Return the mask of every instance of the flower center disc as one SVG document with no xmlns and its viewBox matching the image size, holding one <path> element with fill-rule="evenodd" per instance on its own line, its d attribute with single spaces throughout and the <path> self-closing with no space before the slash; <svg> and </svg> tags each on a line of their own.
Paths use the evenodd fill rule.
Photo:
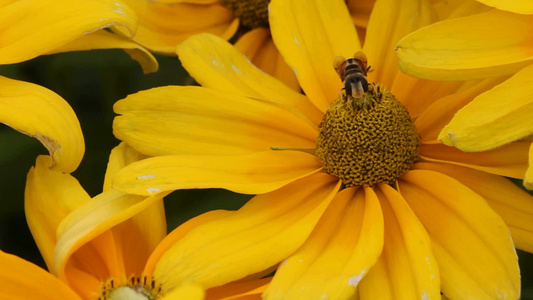
<svg viewBox="0 0 533 300">
<path fill-rule="evenodd" d="M 393 183 L 403 172 L 407 171 L 418 158 L 420 139 L 407 111 L 401 103 L 389 92 L 385 90 L 379 86 L 370 86 L 369 90 L 363 96 L 366 104 L 362 107 L 353 101 L 361 101 L 357 98 L 339 96 L 329 107 L 319 127 L 319 134 L 315 154 L 322 162 L 327 173 L 340 178 L 346 187 L 362 185 L 372 186 L 377 183 Z"/>
<path fill-rule="evenodd" d="M 114 278 L 107 280 L 109 281 L 101 283 L 99 300 L 154 300 L 162 296 L 161 286 L 157 284 L 154 278 L 143 275 L 144 276 L 138 276 L 132 275 L 126 280 L 118 285 Z"/>
<path fill-rule="evenodd" d="M 262 27 L 269 28 L 268 13 L 268 7 L 270 0 L 222 0 L 222 5 L 223 5 L 233 12 L 234 15 L 240 19 L 240 23 L 245 27 L 252 29 Z"/>
</svg>

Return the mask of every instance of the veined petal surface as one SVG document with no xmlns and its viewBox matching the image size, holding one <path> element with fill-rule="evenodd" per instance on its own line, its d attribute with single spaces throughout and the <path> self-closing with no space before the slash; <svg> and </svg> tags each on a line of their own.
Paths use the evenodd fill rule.
<svg viewBox="0 0 533 300">
<path fill-rule="evenodd" d="M 511 232 L 515 247 L 529 252 L 533 252 L 533 196 L 532 196 L 505 178 L 468 168 L 446 164 L 432 163 L 418 163 L 414 165 L 414 169 L 423 169 L 436 171 L 447 175 L 459 181 L 475 192 L 483 197 L 505 222 Z"/>
<path fill-rule="evenodd" d="M 306 95 L 321 111 L 325 112 L 330 103 L 339 96 L 339 90 L 342 84 L 332 65 L 335 57 L 340 55 L 350 57 L 361 48 L 356 31 L 344 1 L 338 0 L 323 1 L 319 0 L 300 0 L 294 1 L 272 0 L 269 7 L 269 14 L 272 36 L 276 45 L 286 61 L 296 72 L 298 80 Z"/>
<path fill-rule="evenodd" d="M 0 64 L 5 64 L 21 62 L 50 52 L 75 40 L 91 32 L 114 25 L 124 25 L 129 36 L 133 35 L 137 25 L 137 19 L 135 13 L 127 6 L 117 0 L 90 0 L 82 1 L 60 0 L 22 0 L 20 1 L 12 1 L 8 4 L 0 7 L 0 24 L 5 24 L 0 37 Z"/>
<path fill-rule="evenodd" d="M 529 142 L 515 142 L 492 150 L 480 152 L 464 152 L 455 148 L 440 144 L 422 144 L 420 148 L 420 157 L 425 160 L 429 161 L 450 163 L 456 165 L 465 166 L 490 173 L 508 177 L 518 178 L 522 179 L 527 169 L 527 165 Z"/>
<path fill-rule="evenodd" d="M 138 17 L 139 26 L 133 40 L 146 47 L 156 52 L 173 55 L 175 51 L 176 46 L 190 36 L 195 34 L 204 33 L 211 33 L 220 36 L 224 39 L 229 39 L 236 33 L 239 22 L 232 13 L 217 1 L 216 3 L 191 3 L 191 1 L 174 1 L 174 3 L 154 1 L 123 0 L 126 4 L 134 10 Z M 121 31 L 124 29 L 115 28 Z"/>
<path fill-rule="evenodd" d="M 529 162 L 527 171 L 526 172 L 523 182 L 524 186 L 529 190 L 533 190 L 533 142 L 529 149 L 528 162 Z"/>
<path fill-rule="evenodd" d="M 456 147 L 464 151 L 481 151 L 493 149 L 533 134 L 533 84 L 533 65 L 530 65 L 517 73 L 506 81 L 490 90 L 483 93 L 456 113 L 450 123 L 443 128 L 438 139 L 447 145 Z"/>
<path fill-rule="evenodd" d="M 204 188 L 224 188 L 235 192 L 249 194 L 258 194 L 272 191 L 288 184 L 298 179 L 317 172 L 322 168 L 320 161 L 314 155 L 297 151 L 275 151 L 274 150 L 245 155 L 217 156 L 199 155 L 185 155 L 163 156 L 146 159 L 132 164 L 120 171 L 114 181 L 113 187 L 119 190 L 141 195 L 150 195 L 154 193 L 179 189 Z"/>
<path fill-rule="evenodd" d="M 82 299 L 63 282 L 45 270 L 19 257 L 0 251 L 0 299 L 11 299 L 32 300 L 36 299 L 49 300 L 80 300 Z"/>
<path fill-rule="evenodd" d="M 317 125 L 321 120 L 323 114 L 305 97 L 271 76 L 266 74 L 251 63 L 247 58 L 228 42 L 216 36 L 208 34 L 201 34 L 191 37 L 177 47 L 177 52 L 183 65 L 187 70 L 202 86 L 234 94 L 276 103 L 292 111 L 297 117 L 303 114 Z"/>
<path fill-rule="evenodd" d="M 533 54 L 530 47 L 533 42 L 533 15 L 520 15 L 494 9 L 488 12 L 470 16 L 442 21 L 420 29 L 403 38 L 397 45 L 397 51 L 402 71 L 412 76 L 435 80 L 466 80 L 508 75 L 533 62 Z"/>
<path fill-rule="evenodd" d="M 155 57 L 147 49 L 132 41 L 125 36 L 111 33 L 105 30 L 98 30 L 98 31 L 85 35 L 61 47 L 55 49 L 47 54 L 76 51 L 82 51 L 100 49 L 122 49 L 141 65 L 144 74 L 158 71 L 158 63 Z"/>
<path fill-rule="evenodd" d="M 183 282 L 197 283 L 204 288 L 218 286 L 258 272 L 273 266 L 293 253 L 306 240 L 321 216 L 340 187 L 340 181 L 326 174 L 314 174 L 275 191 L 256 196 L 235 213 L 219 219 L 198 226 L 181 239 L 161 257 L 154 272 L 155 277 L 160 279 L 165 289 L 171 289 Z"/>
<path fill-rule="evenodd" d="M 482 197 L 457 181 L 443 174 L 427 170 L 411 170 L 402 175 L 399 181 L 399 189 L 409 205 L 424 226 L 431 237 L 433 252 L 437 260 L 441 276 L 441 284 L 442 292 L 451 299 L 459 298 L 490 299 L 517 299 L 520 291 L 520 278 L 517 257 L 509 230 L 503 221 L 489 206 Z"/>
<path fill-rule="evenodd" d="M 85 149 L 83 136 L 79 122 L 74 112 L 67 102 L 55 93 L 41 86 L 0 76 L 0 85 L 2 89 L 0 96 L 0 121 L 19 131 L 36 138 L 47 148 L 51 155 L 50 168 L 55 170 L 69 173 L 74 171 L 81 162 Z"/>
<path fill-rule="evenodd" d="M 399 192 L 386 184 L 379 184 L 376 192 L 382 208 L 385 227 L 385 234 L 383 251 L 376 265 L 371 268 L 367 276 L 362 279 L 359 289 L 359 299 L 363 300 L 374 299 L 392 300 L 401 299 L 440 299 L 440 281 L 437 263 L 432 253 L 430 238 L 422 225 Z"/>
<path fill-rule="evenodd" d="M 305 243 L 279 267 L 270 286 L 264 295 L 263 299 L 348 299 L 354 295 L 359 282 L 377 260 L 383 247 L 383 217 L 377 196 L 371 188 L 366 187 L 361 189 L 348 188 L 338 193 Z"/>
<path fill-rule="evenodd" d="M 137 93 L 117 102 L 114 107 L 116 113 L 123 114 L 116 117 L 113 126 L 115 136 L 124 141 L 141 153 L 154 156 L 171 154 L 218 155 L 237 155 L 269 150 L 273 147 L 288 148 L 314 148 L 318 132 L 315 125 L 298 118 L 291 112 L 271 102 L 258 99 L 253 99 L 208 88 L 198 87 L 166 86 Z"/>
<path fill-rule="evenodd" d="M 89 201 L 90 197 L 81 186 L 77 180 L 69 174 L 64 174 L 61 172 L 49 170 L 50 156 L 39 156 L 34 167 L 28 173 L 25 191 L 25 213 L 28 225 L 41 254 L 51 272 L 54 272 L 53 256 L 57 240 L 56 232 L 61 221 L 72 211 L 81 205 Z"/>
</svg>

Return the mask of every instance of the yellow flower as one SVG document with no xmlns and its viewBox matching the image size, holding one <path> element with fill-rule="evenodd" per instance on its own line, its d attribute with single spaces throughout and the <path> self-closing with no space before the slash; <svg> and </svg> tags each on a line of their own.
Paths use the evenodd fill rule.
<svg viewBox="0 0 533 300">
<path fill-rule="evenodd" d="M 0 252 L 0 298 L 37 299 L 204 299 L 204 292 L 209 299 L 222 299 L 247 293 L 259 295 L 269 283 L 270 279 L 244 281 L 239 283 L 233 283 L 206 291 L 201 286 L 185 282 L 171 283 L 173 277 L 181 275 L 165 268 L 168 263 L 179 263 L 180 253 L 169 255 L 177 241 L 181 240 L 186 233 L 205 222 L 222 218 L 230 213 L 225 211 L 213 211 L 190 220 L 166 236 L 166 223 L 162 198 L 163 194 L 151 197 L 136 196 L 110 189 L 110 179 L 119 169 L 143 156 L 123 144 L 112 151 L 104 185 L 104 192 L 91 199 L 73 176 L 48 169 L 49 156 L 39 156 L 35 167 L 30 170 L 25 193 L 26 197 L 25 206 L 28 223 L 36 242 L 49 269 L 49 273 L 15 256 Z M 208 274 L 212 276 L 224 276 L 224 274 Z"/>
<path fill-rule="evenodd" d="M 520 139 L 526 139 L 533 134 L 533 88 L 530 83 L 533 77 L 533 66 L 531 24 L 533 24 L 533 1 L 489 1 L 479 1 L 503 10 L 494 9 L 484 13 L 464 16 L 443 21 L 416 31 L 401 40 L 398 45 L 398 53 L 402 70 L 408 74 L 423 78 L 440 80 L 475 79 L 509 75 L 514 74 L 511 78 L 478 96 L 470 103 L 460 110 L 439 135 L 439 140 L 448 145 L 453 146 L 465 151 L 481 151 L 495 148 Z M 533 190 L 533 147 L 530 148 L 530 166 L 524 179 L 524 186 Z"/>
<path fill-rule="evenodd" d="M 283 260 L 263 298 L 347 299 L 358 293 L 359 299 L 440 299 L 442 293 L 450 299 L 515 299 L 519 296 L 520 282 L 516 254 L 509 232 L 518 248 L 533 252 L 533 198 L 502 176 L 522 178 L 527 165 L 528 143 L 513 142 L 496 149 L 472 154 L 438 143 L 438 134 L 458 110 L 476 96 L 502 81 L 498 79 L 461 82 L 441 82 L 416 79 L 400 72 L 394 49 L 399 39 L 412 31 L 437 21 L 432 7 L 423 0 L 377 0 L 369 21 L 364 46 L 360 47 L 359 40 L 344 1 L 272 0 L 270 7 L 270 24 L 274 41 L 288 64 L 294 68 L 305 95 L 297 93 L 280 82 L 258 70 L 233 48 L 218 37 L 206 34 L 192 37 L 180 45 L 177 52 L 184 66 L 203 87 L 161 87 L 131 95 L 115 104 L 115 135 L 142 153 L 155 157 L 131 164 L 118 173 L 112 185 L 117 189 L 143 195 L 183 188 L 223 188 L 241 193 L 258 194 L 242 208 L 224 219 L 205 223 L 187 235 L 188 246 L 180 245 L 180 249 L 212 244 L 211 251 L 186 256 L 190 265 L 173 265 L 172 269 L 182 271 L 197 265 L 208 266 L 214 271 L 232 268 L 229 281 L 263 270 Z M 368 58 L 368 91 L 352 96 L 331 65 L 337 55 L 351 57 L 361 49 Z M 221 282 L 209 278 L 196 278 L 192 272 L 186 279 L 210 288 Z M 217 265 L 201 259 L 208 254 L 226 258 Z M 355 90 L 367 87 L 353 77 Z M 406 107 L 408 115 L 395 99 Z"/>
</svg>

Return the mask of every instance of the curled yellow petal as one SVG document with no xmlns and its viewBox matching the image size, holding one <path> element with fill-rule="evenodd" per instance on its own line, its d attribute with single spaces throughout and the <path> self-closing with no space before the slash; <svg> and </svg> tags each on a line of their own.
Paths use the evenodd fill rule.
<svg viewBox="0 0 533 300">
<path fill-rule="evenodd" d="M 148 195 L 171 190 L 193 188 L 223 188 L 240 193 L 257 194 L 272 191 L 288 184 L 298 179 L 317 172 L 323 167 L 317 158 L 311 154 L 295 151 L 274 151 L 273 150 L 245 155 L 212 156 L 204 155 L 173 155 L 150 158 L 134 163 L 119 172 L 113 183 L 114 188 L 131 193 L 142 195 Z"/>
<path fill-rule="evenodd" d="M 498 10 L 492 10 L 488 12 L 465 17 L 451 19 L 429 25 L 410 34 L 400 40 L 397 46 L 397 53 L 400 60 L 400 67 L 403 72 L 416 77 L 437 80 L 467 80 L 512 74 L 533 61 L 533 55 L 531 51 L 533 40 L 531 33 L 533 21 L 533 15 L 520 15 Z"/>
<path fill-rule="evenodd" d="M 0 24 L 6 24 L 0 37 L 0 64 L 15 63 L 31 59 L 37 56 L 48 53 L 75 40 L 91 32 L 114 25 L 124 25 L 132 36 L 137 26 L 135 13 L 127 6 L 116 0 L 91 0 L 83 1 L 57 0 L 41 0 L 37 1 L 27 0 L 20 0 L 0 7 Z"/>
<path fill-rule="evenodd" d="M 83 136 L 79 122 L 74 112 L 67 102 L 55 93 L 41 86 L 0 76 L 1 91 L 0 96 L 0 121 L 19 131 L 36 138 L 47 148 L 51 156 L 50 168 L 55 170 L 69 173 L 74 171 L 78 166 L 83 156 L 85 149 Z"/>
<path fill-rule="evenodd" d="M 439 135 L 439 140 L 447 145 L 456 147 L 464 151 L 481 151 L 493 149 L 533 134 L 533 84 L 533 64 L 521 70 L 509 79 L 490 90 L 478 96 L 471 102 L 458 111 L 448 125 L 443 128 Z"/>
<path fill-rule="evenodd" d="M 69 174 L 64 174 L 61 172 L 49 170 L 50 156 L 38 156 L 35 167 L 28 172 L 25 193 L 25 212 L 28 224 L 38 248 L 50 271 L 54 271 L 53 259 L 54 251 L 57 240 L 56 232 L 60 223 L 71 211 L 90 200 L 90 197 L 81 186 L 77 180 Z"/>
<path fill-rule="evenodd" d="M 144 74 L 158 71 L 158 63 L 155 57 L 145 48 L 134 42 L 122 35 L 114 34 L 104 30 L 98 30 L 98 31 L 85 35 L 61 47 L 55 49 L 47 54 L 76 51 L 80 51 L 102 49 L 122 49 L 141 65 Z"/>
</svg>

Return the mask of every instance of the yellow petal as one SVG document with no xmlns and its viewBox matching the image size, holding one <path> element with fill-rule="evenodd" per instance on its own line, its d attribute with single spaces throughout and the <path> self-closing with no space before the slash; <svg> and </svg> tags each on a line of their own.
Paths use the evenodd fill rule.
<svg viewBox="0 0 533 300">
<path fill-rule="evenodd" d="M 271 277 L 268 277 L 257 280 L 247 281 L 240 281 L 229 283 L 225 285 L 208 289 L 206 292 L 206 300 L 225 299 L 237 299 L 250 300 L 255 299 L 259 300 L 263 299 L 261 295 L 265 290 L 268 286 L 271 280 Z"/>
<path fill-rule="evenodd" d="M 314 148 L 318 131 L 315 125 L 300 119 L 290 112 L 274 103 L 249 98 L 201 87 L 166 86 L 130 95 L 125 99 L 117 102 L 114 107 L 115 111 L 123 116 L 115 117 L 114 126 L 114 135 L 142 153 L 154 156 L 172 154 L 212 154 L 235 155 L 269 150 L 273 147 L 290 148 Z"/>
<path fill-rule="evenodd" d="M 49 156 L 39 156 L 36 161 L 36 165 L 28 173 L 25 191 L 25 212 L 28 224 L 38 248 L 50 271 L 54 271 L 53 257 L 56 244 L 56 232 L 60 223 L 71 211 L 90 200 L 90 197 L 81 186 L 77 180 L 69 174 L 65 174 L 55 171 L 49 169 L 50 160 Z"/>
<path fill-rule="evenodd" d="M 471 169 L 462 167 L 445 164 L 427 163 L 419 163 L 414 165 L 414 168 L 427 169 L 443 173 L 459 181 L 484 198 L 487 202 L 501 217 L 510 229 L 516 248 L 531 252 L 533 252 L 533 197 L 508 180 L 502 177 Z"/>
<path fill-rule="evenodd" d="M 148 157 L 141 154 L 135 150 L 125 143 L 121 143 L 120 145 L 112 149 L 107 166 L 104 182 L 103 191 L 111 189 L 112 182 L 113 178 L 121 169 L 134 162 L 147 158 Z"/>
<path fill-rule="evenodd" d="M 257 194 L 272 191 L 288 184 L 298 179 L 317 172 L 322 168 L 320 161 L 314 156 L 307 153 L 295 151 L 268 151 L 245 155 L 219 156 L 196 155 L 182 155 L 164 156 L 151 158 L 132 164 L 121 171 L 115 179 L 113 187 L 120 190 L 135 194 L 144 195 L 179 189 L 202 188 L 224 188 L 235 192 L 249 194 Z"/>
<path fill-rule="evenodd" d="M 273 41 L 268 28 L 256 28 L 246 33 L 239 38 L 235 44 L 235 48 L 245 55 L 253 64 L 268 74 L 278 79 L 294 90 L 300 93 L 300 86 L 297 80 L 296 75 L 293 69 L 289 67 L 277 49 Z"/>
<path fill-rule="evenodd" d="M 55 251 L 54 260 L 54 268 L 60 278 L 64 279 L 68 277 L 65 273 L 65 269 L 71 255 L 78 249 L 114 226 L 128 219 L 142 211 L 165 196 L 167 194 L 163 193 L 148 198 L 139 196 L 125 194 L 115 190 L 110 190 L 95 197 L 90 201 L 79 207 L 62 220 L 57 231 L 58 240 Z"/>
<path fill-rule="evenodd" d="M 55 0 L 39 1 L 23 0 L 13 2 L 0 8 L 0 24 L 10 24 L 4 28 L 0 40 L 0 64 L 15 63 L 31 59 L 40 55 L 48 53 L 77 39 L 88 33 L 114 25 L 122 25 L 126 27 L 126 32 L 132 35 L 137 25 L 135 13 L 127 6 L 117 0 L 90 0 L 81 2 L 66 0 Z"/>
<path fill-rule="evenodd" d="M 529 150 L 529 156 L 528 162 L 529 162 L 527 171 L 526 172 L 523 182 L 524 185 L 527 189 L 532 190 L 533 190 L 533 144 L 532 144 Z"/>
<path fill-rule="evenodd" d="M 426 170 L 414 170 L 403 174 L 399 183 L 399 189 L 408 203 L 428 232 L 432 240 L 433 252 L 438 262 L 441 278 L 442 290 L 445 295 L 452 299 L 517 299 L 520 291 L 520 278 L 517 257 L 510 235 L 509 230 L 503 221 L 488 205 L 482 197 L 455 180 L 445 175 Z"/>
<path fill-rule="evenodd" d="M 326 1 L 312 0 L 299 0 L 295 1 L 273 0 L 270 4 L 269 9 L 270 25 L 274 41 L 286 61 L 296 72 L 298 80 L 305 93 L 309 98 L 321 111 L 325 112 L 330 103 L 339 96 L 339 89 L 343 86 L 333 67 L 333 61 L 336 56 L 350 57 L 361 48 L 358 37 L 344 1 L 338 0 Z"/>
<path fill-rule="evenodd" d="M 138 17 L 139 26 L 133 40 L 153 51 L 171 55 L 175 54 L 175 47 L 191 35 L 202 33 L 211 33 L 219 36 L 225 39 L 230 39 L 235 33 L 238 27 L 239 23 L 232 13 L 219 3 L 184 3 L 185 1 L 172 1 L 175 3 L 166 3 L 159 1 L 122 0 L 134 10 Z"/>
<path fill-rule="evenodd" d="M 493 10 L 488 12 L 466 17 L 451 19 L 436 23 L 418 30 L 402 39 L 397 46 L 397 51 L 401 70 L 410 75 L 417 77 L 436 80 L 467 80 L 512 74 L 533 61 L 533 57 L 530 46 L 533 41 L 533 35 L 531 35 L 531 25 L 533 21 L 533 15 L 520 15 L 498 10 Z"/>
<path fill-rule="evenodd" d="M 214 220 L 223 218 L 233 213 L 234 212 L 223 210 L 214 210 L 202 214 L 187 221 L 179 226 L 168 234 L 157 246 L 152 253 L 146 265 L 144 270 L 144 274 L 152 275 L 156 265 L 167 250 L 173 246 L 173 245 L 190 231 L 200 225 Z"/>
<path fill-rule="evenodd" d="M 181 300 L 185 299 L 190 300 L 203 300 L 205 293 L 203 289 L 196 285 L 192 285 L 186 284 L 170 291 L 163 296 L 160 300 Z"/>
<path fill-rule="evenodd" d="M 501 10 L 504 10 L 521 14 L 533 14 L 533 2 L 526 0 L 515 0 L 511 1 L 501 0 L 477 0 L 477 1 L 489 6 L 491 6 Z"/>
<path fill-rule="evenodd" d="M 263 101 L 276 103 L 292 111 L 297 115 L 302 113 L 316 124 L 320 122 L 322 114 L 306 97 L 291 89 L 281 82 L 264 73 L 256 67 L 236 49 L 227 42 L 222 39 L 210 34 L 201 34 L 190 38 L 176 48 L 183 65 L 187 70 L 202 86 L 229 93 L 259 99 Z"/>
<path fill-rule="evenodd" d="M 49 167 L 55 170 L 69 173 L 75 170 L 81 161 L 85 150 L 84 141 L 79 122 L 74 112 L 67 102 L 55 93 L 41 86 L 0 76 L 0 84 L 2 91 L 0 98 L 0 122 L 4 123 L 19 131 L 36 138 L 48 149 L 52 158 Z"/>
<path fill-rule="evenodd" d="M 442 129 L 445 127 L 459 110 L 470 102 L 474 98 L 478 95 L 490 89 L 495 85 L 501 82 L 503 79 L 487 79 L 474 83 L 470 86 L 464 86 L 460 89 L 436 100 L 423 111 L 416 119 L 414 123 L 421 138 L 422 143 L 439 143 L 437 138 Z"/>
<path fill-rule="evenodd" d="M 99 30 L 95 32 L 88 34 L 52 51 L 46 54 L 76 51 L 80 51 L 100 49 L 122 49 L 141 65 L 144 74 L 158 71 L 158 63 L 155 57 L 145 48 L 125 37 L 121 35 L 111 33 L 104 30 Z"/>
<path fill-rule="evenodd" d="M 298 248 L 309 235 L 340 186 L 340 182 L 327 174 L 315 174 L 270 193 L 256 196 L 238 211 L 226 217 L 198 226 L 181 239 L 162 256 L 153 274 L 160 279 L 165 289 L 171 289 L 183 282 L 192 282 L 207 288 L 224 284 L 268 268 L 286 258 Z"/>
<path fill-rule="evenodd" d="M 440 144 L 422 144 L 420 148 L 420 155 L 424 160 L 438 162 L 444 162 L 467 167 L 499 175 L 516 178 L 523 178 L 527 167 L 528 148 L 530 143 L 526 142 L 515 142 L 510 144 L 503 146 L 493 150 L 480 152 L 463 152 L 457 149 Z"/>
<path fill-rule="evenodd" d="M 436 18 L 432 8 L 428 1 L 412 0 L 388 0 L 384 1 L 377 1 L 371 13 L 366 35 L 363 51 L 366 55 L 368 59 L 368 64 L 374 71 L 369 73 L 369 82 L 377 82 L 383 84 L 390 90 L 392 90 L 394 80 L 399 71 L 397 55 L 394 51 L 397 43 L 401 38 L 413 31 L 421 27 L 431 24 Z"/>
<path fill-rule="evenodd" d="M 383 217 L 377 196 L 371 188 L 365 187 L 358 190 L 351 188 L 345 189 L 337 194 L 320 220 L 315 229 L 304 244 L 279 267 L 270 286 L 264 295 L 263 299 L 347 299 L 354 294 L 359 282 L 377 260 L 383 247 Z"/>
<path fill-rule="evenodd" d="M 16 256 L 0 251 L 0 299 L 11 299 L 32 300 L 36 299 L 43 300 L 82 300 L 79 296 L 71 290 L 68 286 L 51 274 L 37 266 Z"/>
<path fill-rule="evenodd" d="M 369 18 L 376 0 L 348 0 L 346 2 L 354 24 L 358 27 L 366 28 L 368 26 Z"/>
<path fill-rule="evenodd" d="M 533 64 L 523 69 L 501 84 L 475 98 L 474 100 L 457 112 L 449 124 L 444 127 L 439 136 L 439 140 L 447 145 L 454 146 L 465 151 L 482 151 L 496 148 L 529 135 L 533 134 L 533 87 L 531 83 L 533 79 Z"/>
<path fill-rule="evenodd" d="M 394 189 L 388 185 L 380 184 L 377 193 L 382 207 L 385 224 L 385 240 L 382 254 L 378 262 L 361 282 L 359 295 L 361 299 L 440 299 L 440 278 L 437 264 L 432 252 L 430 238 L 422 225 L 400 194 Z"/>
</svg>

